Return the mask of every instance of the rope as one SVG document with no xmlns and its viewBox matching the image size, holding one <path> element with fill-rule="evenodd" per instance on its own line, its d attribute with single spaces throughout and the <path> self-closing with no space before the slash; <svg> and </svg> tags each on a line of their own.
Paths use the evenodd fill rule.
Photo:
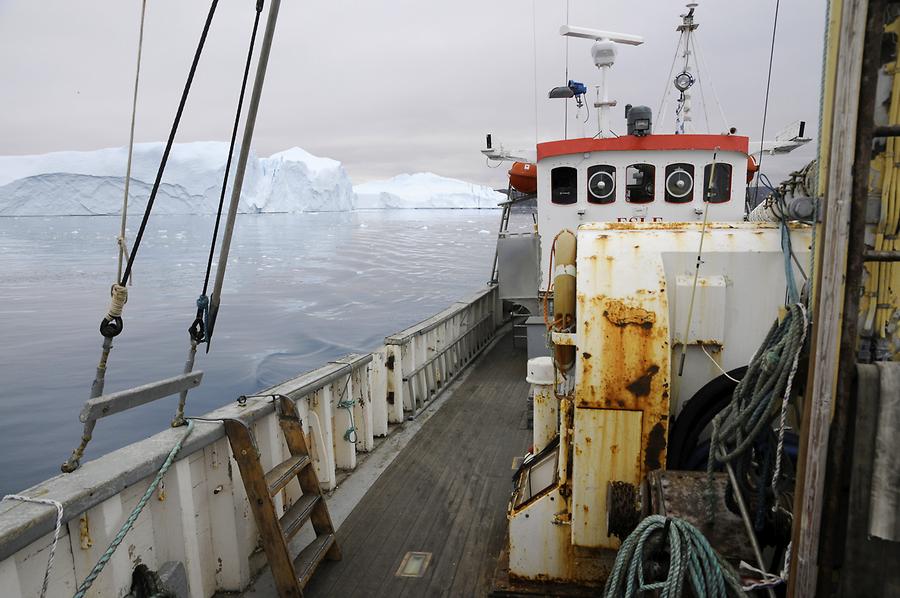
<svg viewBox="0 0 900 598">
<path fill-rule="evenodd" d="M 782 418 L 779 433 L 779 455 L 782 449 L 787 405 L 800 354 L 806 338 L 807 320 L 805 307 L 800 303 L 789 306 L 787 314 L 781 322 L 776 321 L 768 333 L 760 348 L 751 360 L 746 373 L 734 391 L 732 401 L 713 419 L 707 470 L 710 480 L 717 464 L 730 463 L 744 454 L 765 430 L 775 413 L 778 398 L 782 398 L 781 409 Z M 710 482 L 708 495 L 710 521 L 715 507 L 715 496 Z M 777 459 L 776 473 L 780 475 L 781 461 Z M 775 488 L 778 482 L 777 476 L 773 476 L 772 487 Z"/>
<path fill-rule="evenodd" d="M 707 350 L 704 344 L 700 343 L 700 348 L 713 364 L 720 372 L 723 375 L 728 379 L 738 384 L 739 380 L 733 377 L 726 371 L 720 365 Z"/>
<path fill-rule="evenodd" d="M 40 594 L 41 598 L 45 597 L 48 589 L 49 577 L 53 564 L 56 550 L 62 525 L 63 513 L 63 506 L 60 502 L 49 499 L 34 498 L 21 495 L 11 494 L 4 496 L 1 500 L 13 500 L 46 505 L 55 507 L 57 512 L 56 522 L 53 539 L 50 548 L 48 560 L 44 575 Z"/>
<path fill-rule="evenodd" d="M 120 234 L 117 239 L 118 247 L 118 259 L 117 280 L 122 280 L 123 257 L 125 261 L 129 260 L 126 237 L 126 227 L 130 182 L 131 178 L 134 141 L 134 135 L 139 84 L 146 6 L 146 0 L 142 0 L 136 68 L 130 129 L 128 153 L 121 220 Z"/>
<path fill-rule="evenodd" d="M 351 442 L 353 444 L 357 444 L 358 440 L 358 434 L 354 420 L 354 411 L 353 409 L 356 403 L 355 399 L 351 398 L 347 400 L 343 400 L 345 395 L 353 374 L 353 371 L 351 367 L 351 371 L 338 398 L 337 408 L 345 408 L 348 412 L 350 420 L 350 426 L 345 432 L 343 436 L 344 440 Z"/>
<path fill-rule="evenodd" d="M 684 520 L 652 515 L 643 520 L 622 544 L 617 553 L 613 569 L 607 581 L 604 592 L 604 598 L 634 598 L 648 592 L 661 591 L 658 595 L 664 598 L 679 598 L 683 593 L 686 580 L 690 585 L 694 595 L 710 598 L 746 597 L 735 570 L 712 548 L 700 531 Z"/>
<path fill-rule="evenodd" d="M 769 97 L 775 45 L 780 0 L 776 0 L 776 4 L 773 22 L 773 29 L 768 67 L 767 82 L 761 131 L 759 161 L 757 165 L 757 173 L 754 197 L 755 198 L 758 192 L 763 154 L 764 137 L 767 118 L 767 112 Z"/>
<path fill-rule="evenodd" d="M 782 399 L 779 422 L 777 449 L 775 457 L 775 463 L 772 482 L 772 487 L 773 493 L 777 493 L 777 482 L 780 476 L 782 461 L 784 442 L 784 436 L 787 426 L 786 421 L 789 402 L 792 391 L 792 383 L 798 368 L 800 353 L 799 348 L 794 357 Z M 808 328 L 808 322 L 807 309 L 801 302 L 796 305 L 802 315 L 802 331 L 798 346 L 802 348 L 806 339 Z"/>
<path fill-rule="evenodd" d="M 220 226 L 228 180 L 230 172 L 248 79 L 264 0 L 257 0 L 255 18 L 251 33 L 249 44 L 233 126 L 213 232 L 209 250 L 208 258 L 202 290 L 196 302 L 197 308 L 195 319 L 188 330 L 191 341 L 190 355 L 188 359 L 192 370 L 194 356 L 197 344 L 206 342 L 208 352 L 211 333 L 210 325 L 209 298 L 207 294 L 216 244 Z M 184 402 L 187 392 L 185 391 L 179 403 L 179 407 L 173 425 L 183 425 Z"/>
<path fill-rule="evenodd" d="M 156 476 L 118 532 L 116 536 L 85 579 L 78 588 L 73 598 L 83 598 L 102 571 L 130 530 L 171 466 L 182 447 L 183 443 L 192 432 L 194 425 L 193 421 L 188 421 L 186 432 L 171 450 Z"/>
<path fill-rule="evenodd" d="M 123 286 L 129 277 L 157 195 L 160 187 L 162 178 L 192 84 L 203 48 L 218 4 L 218 0 L 212 0 L 210 7 L 195 53 L 176 113 L 161 160 L 159 167 L 136 238 L 122 277 L 119 284 Z"/>
</svg>

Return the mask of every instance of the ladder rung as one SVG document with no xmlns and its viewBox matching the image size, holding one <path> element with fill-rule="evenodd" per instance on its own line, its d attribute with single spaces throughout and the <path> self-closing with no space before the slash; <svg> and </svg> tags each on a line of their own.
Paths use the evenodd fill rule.
<svg viewBox="0 0 900 598">
<path fill-rule="evenodd" d="M 285 461 L 275 466 L 272 470 L 265 474 L 266 482 L 270 495 L 274 497 L 280 491 L 305 467 L 310 464 L 310 458 L 306 455 L 293 455 Z"/>
<path fill-rule="evenodd" d="M 317 494 L 307 494 L 300 497 L 282 516 L 279 520 L 282 529 L 285 535 L 288 539 L 294 536 L 302 527 L 309 517 L 312 510 L 321 497 Z"/>
<path fill-rule="evenodd" d="M 301 587 L 305 587 L 319 563 L 323 560 L 327 551 L 334 544 L 335 540 L 334 534 L 326 534 L 317 537 L 307 546 L 301 551 L 294 561 L 294 566 L 298 576 L 298 581 Z"/>
</svg>

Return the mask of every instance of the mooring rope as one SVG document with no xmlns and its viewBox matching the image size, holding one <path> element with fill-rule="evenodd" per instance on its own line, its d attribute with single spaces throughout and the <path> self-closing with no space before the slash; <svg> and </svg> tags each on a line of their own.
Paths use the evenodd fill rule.
<svg viewBox="0 0 900 598">
<path fill-rule="evenodd" d="M 634 598 L 648 592 L 659 591 L 662 598 L 680 598 L 687 580 L 696 595 L 708 598 L 746 597 L 738 576 L 730 565 L 711 546 L 703 534 L 692 525 L 682 519 L 651 515 L 643 520 L 621 545 L 617 553 L 613 569 L 607 581 L 604 592 L 604 598 Z M 647 578 L 654 568 L 666 576 L 660 580 L 661 574 L 656 575 L 656 580 Z M 658 562 L 668 558 L 668 565 Z"/>
<path fill-rule="evenodd" d="M 62 525 L 63 513 L 63 505 L 59 502 L 51 499 L 35 498 L 22 495 L 11 494 L 4 496 L 1 500 L 13 500 L 31 503 L 41 504 L 55 507 L 57 512 L 55 527 L 53 538 L 50 548 L 48 560 L 43 579 L 40 597 L 44 598 L 47 592 L 49 581 L 49 577 L 54 561 L 57 546 Z"/>
<path fill-rule="evenodd" d="M 194 422 L 188 421 L 186 431 L 171 450 L 156 476 L 147 489 L 106 550 L 84 580 L 79 586 L 73 598 L 83 598 L 102 571 L 130 530 L 155 491 L 158 487 L 162 479 L 171 466 L 181 449 L 184 442 L 193 430 Z"/>
</svg>

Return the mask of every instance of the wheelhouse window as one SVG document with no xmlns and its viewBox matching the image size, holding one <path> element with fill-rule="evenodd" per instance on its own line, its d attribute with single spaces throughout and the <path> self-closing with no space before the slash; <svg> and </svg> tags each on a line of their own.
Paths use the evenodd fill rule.
<svg viewBox="0 0 900 598">
<path fill-rule="evenodd" d="M 686 203 L 692 201 L 694 188 L 694 165 L 685 163 L 677 163 L 668 165 L 665 172 L 665 201 L 673 203 Z"/>
<path fill-rule="evenodd" d="M 711 203 L 721 203 L 729 201 L 731 197 L 732 175 L 732 165 L 725 163 L 715 163 L 704 166 L 704 186 L 703 191 L 705 200 Z M 709 181 L 712 176 L 712 182 Z"/>
<path fill-rule="evenodd" d="M 616 184 L 616 167 L 607 165 L 596 165 L 588 168 L 587 177 L 588 202 L 596 204 L 608 204 L 615 202 Z"/>
<path fill-rule="evenodd" d="M 556 167 L 551 170 L 551 201 L 555 204 L 574 204 L 577 200 L 577 170 L 573 167 Z"/>
<path fill-rule="evenodd" d="M 633 203 L 647 203 L 654 201 L 654 190 L 655 168 L 652 164 L 634 164 L 627 167 L 626 172 L 626 201 Z"/>
</svg>

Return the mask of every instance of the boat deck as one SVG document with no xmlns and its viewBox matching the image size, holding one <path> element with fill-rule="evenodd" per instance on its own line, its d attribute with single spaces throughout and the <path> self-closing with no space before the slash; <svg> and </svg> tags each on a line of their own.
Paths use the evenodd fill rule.
<svg viewBox="0 0 900 598">
<path fill-rule="evenodd" d="M 486 596 L 506 534 L 506 506 L 510 494 L 513 458 L 522 455 L 532 440 L 526 421 L 528 388 L 525 378 L 525 349 L 515 348 L 509 333 L 472 366 L 473 370 L 371 487 L 337 532 L 343 554 L 341 562 L 322 562 L 304 594 L 308 596 Z M 403 577 L 396 575 L 407 552 L 430 553 L 429 563 L 420 577 Z"/>
</svg>

